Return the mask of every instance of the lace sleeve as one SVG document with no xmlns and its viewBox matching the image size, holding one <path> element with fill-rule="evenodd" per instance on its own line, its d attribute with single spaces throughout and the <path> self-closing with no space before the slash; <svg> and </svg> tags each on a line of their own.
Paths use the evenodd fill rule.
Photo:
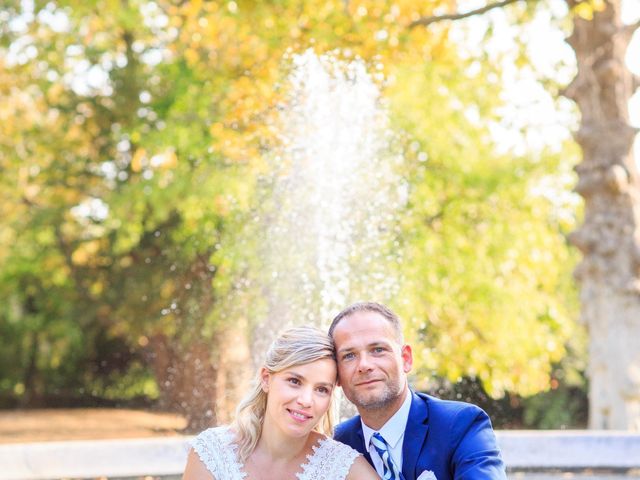
<svg viewBox="0 0 640 480">
<path fill-rule="evenodd" d="M 242 480 L 246 474 L 241 472 L 242 468 L 237 459 L 236 449 L 231 431 L 226 427 L 218 427 L 214 428 L 210 428 L 202 432 L 191 441 L 191 445 L 207 469 L 213 476 L 215 480 Z"/>
<path fill-rule="evenodd" d="M 312 455 L 308 455 L 308 462 L 303 467 L 302 473 L 297 475 L 299 480 L 344 480 L 346 477 L 354 461 L 360 455 L 357 451 L 346 445 L 329 438 L 322 439 L 319 445 L 312 447 L 314 451 Z"/>
</svg>

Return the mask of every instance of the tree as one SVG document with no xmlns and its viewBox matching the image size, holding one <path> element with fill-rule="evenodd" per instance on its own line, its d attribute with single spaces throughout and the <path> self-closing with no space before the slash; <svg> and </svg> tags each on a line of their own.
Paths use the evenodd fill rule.
<svg viewBox="0 0 640 480">
<path fill-rule="evenodd" d="M 581 319 L 589 330 L 589 396 L 590 402 L 589 423 L 591 428 L 640 430 L 640 360 L 638 342 L 640 335 L 640 180 L 632 149 L 637 130 L 629 125 L 628 103 L 639 82 L 625 66 L 625 55 L 631 36 L 640 24 L 624 26 L 621 19 L 621 0 L 608 0 L 585 17 L 576 14 L 573 32 L 567 41 L 575 49 L 579 72 L 564 94 L 576 101 L 582 114 L 580 127 L 576 134 L 576 140 L 582 149 L 584 160 L 576 167 L 579 177 L 576 190 L 585 200 L 584 224 L 571 235 L 571 240 L 585 256 L 574 273 L 580 283 Z M 569 5 L 575 12 L 581 2 L 570 0 Z"/>
<path fill-rule="evenodd" d="M 208 151 L 211 141 L 208 96 L 196 97 L 190 88 L 198 69 L 180 61 L 159 68 L 143 54 L 166 48 L 165 39 L 152 33 L 155 24 L 143 23 L 138 5 L 51 3 L 23 9 L 17 4 L 3 10 L 3 61 L 7 65 L 4 98 L 9 101 L 11 122 L 4 123 L 1 139 L 3 168 L 8 172 L 2 194 L 6 196 L 3 243 L 2 294 L 8 308 L 2 310 L 2 325 L 8 333 L 9 351 L 17 354 L 18 363 L 5 362 L 8 381 L 2 386 L 15 392 L 26 405 L 35 398 L 53 394 L 109 396 L 159 393 L 164 406 L 186 412 L 193 430 L 216 421 L 216 350 L 209 343 L 221 323 L 210 315 L 216 303 L 212 283 L 216 270 L 211 261 L 224 225 L 241 199 L 235 193 L 237 166 Z M 149 372 L 156 372 L 155 385 L 148 387 Z"/>
<path fill-rule="evenodd" d="M 639 363 L 637 342 L 640 332 L 640 237 L 638 230 L 640 203 L 640 184 L 633 153 L 633 142 L 638 130 L 629 125 L 628 103 L 640 83 L 625 65 L 625 54 L 632 35 L 640 24 L 624 25 L 621 18 L 621 0 L 594 1 L 568 0 L 574 30 L 567 40 L 576 53 L 579 74 L 562 93 L 576 102 L 582 115 L 580 126 L 574 137 L 582 150 L 582 161 L 576 168 L 578 179 L 576 190 L 585 200 L 584 223 L 568 237 L 584 256 L 574 273 L 580 284 L 581 319 L 589 331 L 589 424 L 591 428 L 640 429 L 640 384 L 637 373 Z M 413 25 L 428 25 L 443 20 L 453 20 L 478 14 L 513 3 L 518 0 L 508 0 L 489 4 L 471 12 L 418 19 Z"/>
<path fill-rule="evenodd" d="M 341 47 L 345 58 L 358 58 L 386 79 L 380 82 L 407 161 L 401 170 L 410 188 L 398 232 L 383 253 L 404 249 L 407 260 L 398 267 L 404 288 L 393 305 L 408 319 L 407 332 L 415 341 L 423 379 L 435 372 L 454 381 L 461 376 L 476 376 L 496 397 L 506 390 L 528 393 L 547 387 L 551 365 L 564 354 L 564 343 L 571 335 L 571 289 L 566 281 L 572 258 L 560 234 L 571 226 L 555 216 L 552 202 L 531 192 L 565 160 L 547 153 L 515 160 L 497 154 L 481 119 L 495 118 L 500 89 L 498 65 L 461 56 L 446 27 L 433 29 L 407 28 L 418 18 L 431 14 L 442 2 L 382 1 L 278 2 L 81 2 L 70 0 L 29 5 L 15 1 L 0 10 L 2 25 L 3 98 L 10 102 L 0 129 L 3 207 L 0 261 L 3 306 L 0 311 L 2 339 L 20 361 L 2 364 L 2 388 L 28 400 L 23 391 L 87 390 L 98 395 L 140 394 L 159 395 L 162 405 L 188 413 L 193 430 L 217 420 L 213 415 L 226 395 L 221 390 L 240 370 L 222 365 L 230 352 L 220 350 L 246 342 L 244 327 L 261 298 L 258 289 L 241 296 L 243 271 L 259 253 L 259 234 L 247 245 L 238 243 L 239 235 L 261 198 L 255 194 L 256 179 L 270 166 L 266 160 L 278 150 L 278 138 L 271 127 L 283 100 L 286 51 L 302 52 L 311 46 L 320 54 Z M 505 355 L 516 321 L 522 355 Z M 233 344 L 224 340 L 229 325 L 241 329 Z M 56 385 L 48 374 L 56 369 L 61 375 Z M 115 346 L 120 360 L 108 355 Z"/>
</svg>

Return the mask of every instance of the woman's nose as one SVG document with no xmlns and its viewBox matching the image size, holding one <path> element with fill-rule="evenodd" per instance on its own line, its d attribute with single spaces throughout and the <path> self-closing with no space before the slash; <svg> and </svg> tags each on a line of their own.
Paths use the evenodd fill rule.
<svg viewBox="0 0 640 480">
<path fill-rule="evenodd" d="M 312 391 L 309 389 L 304 388 L 300 392 L 297 399 L 299 404 L 303 406 L 310 406 L 310 405 L 312 401 Z"/>
</svg>

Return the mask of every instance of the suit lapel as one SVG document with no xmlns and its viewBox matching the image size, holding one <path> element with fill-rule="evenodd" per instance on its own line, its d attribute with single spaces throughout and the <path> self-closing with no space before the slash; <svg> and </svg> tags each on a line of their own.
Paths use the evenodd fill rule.
<svg viewBox="0 0 640 480">
<path fill-rule="evenodd" d="M 415 478 L 416 464 L 420 454 L 423 445 L 426 439 L 429 427 L 427 423 L 428 415 L 428 410 L 426 402 L 412 391 L 409 392 L 412 396 L 412 400 L 403 442 L 403 464 L 402 471 L 405 478 Z M 360 428 L 360 435 L 362 438 L 362 431 Z"/>
</svg>

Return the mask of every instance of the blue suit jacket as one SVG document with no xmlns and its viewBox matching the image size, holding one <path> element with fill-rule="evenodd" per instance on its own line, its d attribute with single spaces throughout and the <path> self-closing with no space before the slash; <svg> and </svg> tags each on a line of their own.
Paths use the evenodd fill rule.
<svg viewBox="0 0 640 480">
<path fill-rule="evenodd" d="M 412 400 L 403 443 L 403 474 L 406 480 L 415 480 L 424 470 L 433 471 L 437 480 L 506 480 L 505 469 L 489 418 L 485 412 L 477 406 L 467 403 L 441 400 L 424 394 L 412 392 Z M 364 442 L 360 416 L 356 416 L 336 426 L 334 438 L 362 453 L 367 460 L 372 463 Z"/>
</svg>

